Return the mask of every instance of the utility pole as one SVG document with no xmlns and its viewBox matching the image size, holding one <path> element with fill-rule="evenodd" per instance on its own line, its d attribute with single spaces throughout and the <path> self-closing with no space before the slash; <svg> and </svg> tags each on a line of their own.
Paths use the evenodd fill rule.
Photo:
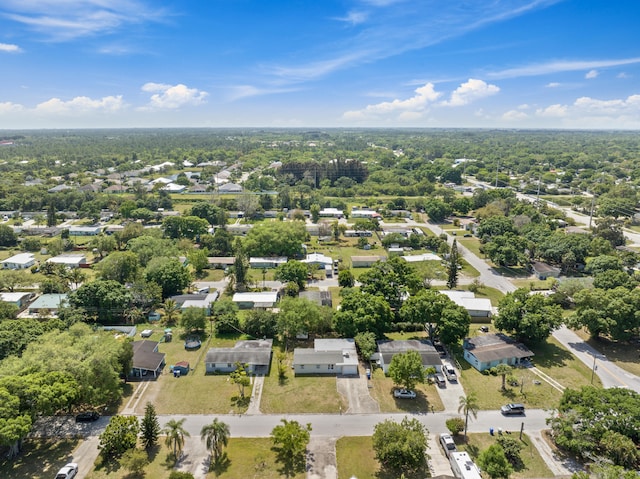
<svg viewBox="0 0 640 479">
<path fill-rule="evenodd" d="M 540 198 L 541 180 L 541 174 L 539 177 L 538 184 L 536 202 L 536 206 L 539 211 L 540 208 Z"/>
<path fill-rule="evenodd" d="M 595 194 L 592 194 L 592 198 L 590 210 L 589 220 L 589 224 L 588 226 L 590 230 L 592 226 L 592 221 L 594 209 L 595 199 Z"/>
<path fill-rule="evenodd" d="M 498 186 L 498 179 L 499 167 L 499 163 L 498 161 L 496 167 L 496 171 L 495 188 L 499 187 Z"/>
<path fill-rule="evenodd" d="M 594 376 L 595 372 L 597 368 L 596 363 L 596 355 L 597 354 L 593 353 L 593 362 L 591 380 L 591 384 L 593 384 Z"/>
</svg>

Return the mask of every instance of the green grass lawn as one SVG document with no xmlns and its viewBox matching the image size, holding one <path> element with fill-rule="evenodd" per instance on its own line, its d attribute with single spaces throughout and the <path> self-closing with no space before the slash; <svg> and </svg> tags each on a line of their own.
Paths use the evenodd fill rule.
<svg viewBox="0 0 640 479">
<path fill-rule="evenodd" d="M 592 338 L 585 329 L 575 331 L 581 338 L 598 351 L 606 356 L 609 361 L 613 361 L 616 365 L 633 374 L 640 375 L 640 360 L 639 356 L 640 350 L 638 344 L 629 342 L 613 341 L 606 338 L 600 338 L 596 339 Z"/>
<path fill-rule="evenodd" d="M 54 477 L 58 470 L 68 462 L 69 462 L 73 452 L 78 445 L 79 441 L 75 439 L 49 440 L 28 439 L 23 443 L 23 448 L 19 456 L 13 460 L 7 460 L 3 455 L 0 461 L 0 476 L 4 479 L 49 479 Z"/>
<path fill-rule="evenodd" d="M 369 436 L 358 436 L 354 437 L 343 437 L 338 440 L 336 444 L 336 449 L 338 477 L 343 478 L 357 477 L 359 479 L 397 479 L 398 475 L 390 472 L 380 470 L 380 465 L 376 459 L 372 444 L 372 438 Z M 427 470 L 419 471 L 414 475 L 405 475 L 406 479 L 430 477 Z"/>
<path fill-rule="evenodd" d="M 541 457 L 531 439 L 525 434 L 523 434 L 521 444 L 524 446 L 520 454 L 523 464 L 522 468 L 513 472 L 510 477 L 514 479 L 543 478 L 553 478 L 554 474 L 550 471 Z M 465 444 L 462 437 L 456 437 L 455 440 L 458 450 L 467 451 L 472 458 L 476 460 L 479 454 L 493 444 L 497 442 L 497 436 L 492 436 L 488 433 L 476 433 L 468 435 L 468 442 Z M 511 435 L 515 438 L 519 437 L 519 434 L 515 432 Z"/>
<path fill-rule="evenodd" d="M 282 380 L 278 377 L 277 366 L 275 355 L 278 347 L 274 345 L 274 354 L 272 362 L 270 375 L 265 378 L 261 401 L 260 410 L 266 414 L 293 413 L 338 413 L 347 409 L 348 405 L 345 399 L 337 391 L 336 376 L 295 376 L 292 368 L 288 367 L 286 379 Z M 291 347 L 287 355 L 288 364 L 292 365 L 293 355 L 293 347 Z M 299 347 L 312 347 L 312 344 L 300 344 Z"/>
<path fill-rule="evenodd" d="M 385 376 L 381 368 L 376 368 L 372 374 L 372 379 L 369 383 L 371 397 L 378 402 L 381 412 L 398 413 L 426 413 L 432 411 L 440 411 L 444 410 L 444 406 L 436 389 L 436 385 L 422 384 L 418 384 L 415 389 L 417 396 L 415 400 L 407 399 L 397 399 L 393 397 L 393 390 L 397 388 L 394 384 L 391 378 Z"/>
<path fill-rule="evenodd" d="M 160 437 L 159 444 L 148 453 L 149 463 L 144 470 L 144 477 L 158 479 L 167 479 L 173 469 L 174 463 L 171 452 L 164 443 L 164 437 Z M 134 477 L 125 469 L 121 468 L 117 461 L 111 461 L 104 463 L 99 455 L 92 471 L 87 475 L 87 479 L 122 479 Z"/>
</svg>

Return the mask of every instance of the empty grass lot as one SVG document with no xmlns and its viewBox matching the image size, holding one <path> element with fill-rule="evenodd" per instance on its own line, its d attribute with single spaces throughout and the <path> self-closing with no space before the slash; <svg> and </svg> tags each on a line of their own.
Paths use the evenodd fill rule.
<svg viewBox="0 0 640 479">
<path fill-rule="evenodd" d="M 12 460 L 7 460 L 3 455 L 0 464 L 0 476 L 4 479 L 49 479 L 54 477 L 58 470 L 68 462 L 79 441 L 66 439 L 62 440 L 47 440 L 27 439 L 24 443 L 22 451 L 16 459 Z"/>
<path fill-rule="evenodd" d="M 523 462 L 523 467 L 519 470 L 514 471 L 509 477 L 514 479 L 543 478 L 551 478 L 555 477 L 539 454 L 535 446 L 529 437 L 523 433 L 521 444 L 525 447 L 521 450 L 520 456 Z M 458 450 L 467 451 L 474 461 L 479 454 L 493 444 L 497 442 L 497 436 L 492 436 L 487 433 L 468 434 L 468 441 L 465 445 L 461 436 L 454 437 Z M 520 435 L 515 432 L 511 436 L 516 438 Z"/>
<path fill-rule="evenodd" d="M 293 358 L 293 346 L 289 350 L 287 356 L 288 366 L 286 378 L 282 381 L 278 376 L 277 364 L 275 358 L 277 346 L 274 346 L 274 354 L 271 367 L 270 375 L 265 378 L 260 407 L 261 412 L 268 414 L 295 413 L 338 413 L 347 409 L 348 405 L 345 399 L 337 391 L 336 376 L 295 376 L 291 366 Z M 312 347 L 312 342 L 308 344 L 300 344 L 299 347 Z"/>
<path fill-rule="evenodd" d="M 380 470 L 380 465 L 375 458 L 375 453 L 372 446 L 372 438 L 368 436 L 359 436 L 355 437 L 342 437 L 337 441 L 336 446 L 338 477 L 343 478 L 356 477 L 359 479 L 396 479 L 399 475 L 389 472 Z M 414 475 L 404 475 L 408 479 L 430 477 L 427 470 L 419 471 Z"/>
</svg>

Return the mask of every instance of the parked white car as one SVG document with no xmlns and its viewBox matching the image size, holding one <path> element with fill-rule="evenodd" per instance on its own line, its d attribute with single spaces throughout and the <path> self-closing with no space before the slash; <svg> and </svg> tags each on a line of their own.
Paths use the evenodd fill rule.
<svg viewBox="0 0 640 479">
<path fill-rule="evenodd" d="M 415 399 L 417 394 L 413 391 L 404 389 L 397 389 L 395 390 L 394 391 L 394 396 L 395 398 L 408 399 Z"/>
<path fill-rule="evenodd" d="M 75 477 L 78 471 L 78 464 L 74 463 L 69 463 L 60 469 L 54 479 L 71 479 Z"/>
</svg>

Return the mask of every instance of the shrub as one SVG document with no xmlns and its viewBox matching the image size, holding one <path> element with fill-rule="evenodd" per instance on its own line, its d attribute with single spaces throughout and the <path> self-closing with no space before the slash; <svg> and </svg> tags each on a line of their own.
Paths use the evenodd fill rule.
<svg viewBox="0 0 640 479">
<path fill-rule="evenodd" d="M 464 418 L 460 417 L 454 417 L 446 420 L 446 426 L 453 436 L 458 435 L 464 430 L 464 422 L 465 424 Z"/>
</svg>

